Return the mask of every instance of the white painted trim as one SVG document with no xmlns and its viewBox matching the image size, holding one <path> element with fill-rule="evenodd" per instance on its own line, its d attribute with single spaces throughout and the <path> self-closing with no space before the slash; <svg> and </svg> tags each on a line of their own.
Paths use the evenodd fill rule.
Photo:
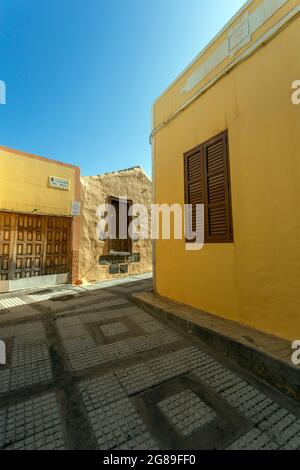
<svg viewBox="0 0 300 470">
<path fill-rule="evenodd" d="M 255 0 L 247 0 L 246 2 L 228 22 L 224 26 L 209 42 L 193 60 L 176 78 L 158 97 L 153 104 L 154 105 L 159 101 L 161 97 L 167 93 L 185 74 L 199 59 L 222 35 L 230 26 Z"/>
<path fill-rule="evenodd" d="M 250 24 L 249 19 L 250 15 L 247 11 L 241 20 L 233 29 L 229 30 L 228 35 L 228 47 L 229 55 L 232 56 L 239 50 L 250 42 L 251 42 L 252 36 L 250 28 Z"/>
<path fill-rule="evenodd" d="M 298 5 L 262 36 L 240 55 L 232 61 L 217 75 L 201 88 L 188 100 L 178 108 L 164 121 L 153 130 L 150 136 L 150 141 L 160 129 L 164 127 L 181 112 L 183 111 L 198 98 L 234 68 L 241 63 L 250 57 L 260 48 L 264 46 L 269 42 L 287 26 L 292 21 L 298 17 L 300 13 L 300 5 Z"/>
<path fill-rule="evenodd" d="M 19 279 L 13 280 L 4 281 L 0 281 L 0 292 L 2 293 L 34 288 L 44 288 L 62 284 L 68 283 L 69 279 L 69 273 L 62 273 L 58 274 L 39 276 Z"/>
<path fill-rule="evenodd" d="M 227 37 L 220 45 L 187 79 L 180 91 L 180 93 L 190 92 L 194 88 L 202 81 L 218 66 L 227 58 L 234 55 L 243 47 L 251 42 L 252 36 L 255 32 L 283 6 L 286 4 L 288 0 L 263 0 L 262 4 L 255 9 L 250 15 L 249 10 L 237 25 L 228 32 Z M 232 47 L 231 46 L 231 41 L 233 42 Z"/>
<path fill-rule="evenodd" d="M 185 245 L 185 250 L 188 251 L 199 251 L 203 249 L 204 247 L 204 243 L 192 243 L 186 242 Z"/>
</svg>

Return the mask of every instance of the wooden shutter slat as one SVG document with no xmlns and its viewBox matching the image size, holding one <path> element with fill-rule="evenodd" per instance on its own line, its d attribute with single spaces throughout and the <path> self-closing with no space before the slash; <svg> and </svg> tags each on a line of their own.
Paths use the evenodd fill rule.
<svg viewBox="0 0 300 470">
<path fill-rule="evenodd" d="M 207 241 L 229 241 L 232 239 L 231 226 L 231 214 L 229 188 L 228 155 L 227 154 L 227 133 L 225 132 L 204 143 L 205 174 L 206 192 L 206 237 Z"/>
<path fill-rule="evenodd" d="M 196 204 L 204 204 L 204 173 L 203 156 L 201 146 L 185 154 L 185 204 L 192 204 L 192 215 L 191 219 L 192 223 L 192 230 L 195 231 L 196 229 Z"/>
</svg>

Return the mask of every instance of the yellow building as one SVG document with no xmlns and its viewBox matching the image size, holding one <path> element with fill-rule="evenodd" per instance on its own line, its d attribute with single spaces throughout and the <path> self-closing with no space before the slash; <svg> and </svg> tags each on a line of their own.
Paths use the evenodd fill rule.
<svg viewBox="0 0 300 470">
<path fill-rule="evenodd" d="M 300 79 L 300 0 L 250 0 L 195 60 L 156 101 L 153 108 L 153 130 L 152 135 L 154 183 L 154 199 L 156 203 L 205 203 L 205 243 L 203 250 L 187 251 L 184 240 L 157 240 L 155 250 L 155 289 L 158 294 L 220 316 L 290 340 L 299 339 L 300 333 L 300 106 L 292 97 L 294 82 Z"/>
<path fill-rule="evenodd" d="M 6 292 L 19 289 L 49 285 L 72 281 L 76 282 L 78 278 L 78 271 L 80 228 L 79 206 L 80 196 L 80 168 L 0 146 L 0 292 Z"/>
</svg>

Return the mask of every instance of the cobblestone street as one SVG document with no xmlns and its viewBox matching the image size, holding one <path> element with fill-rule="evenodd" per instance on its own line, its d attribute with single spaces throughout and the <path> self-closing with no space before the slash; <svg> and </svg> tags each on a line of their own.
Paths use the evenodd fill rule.
<svg viewBox="0 0 300 470">
<path fill-rule="evenodd" d="M 0 298 L 0 338 L 7 343 L 7 365 L 0 367 L 0 449 L 6 449 L 200 449 L 300 449 L 300 411 L 296 404 L 223 359 L 191 335 L 183 333 L 172 325 L 164 323 L 155 315 L 136 306 L 129 296 L 131 292 L 151 290 L 151 280 L 146 278 L 127 283 L 106 283 L 105 289 L 96 284 L 83 287 L 63 287 L 17 295 L 16 299 Z"/>
</svg>

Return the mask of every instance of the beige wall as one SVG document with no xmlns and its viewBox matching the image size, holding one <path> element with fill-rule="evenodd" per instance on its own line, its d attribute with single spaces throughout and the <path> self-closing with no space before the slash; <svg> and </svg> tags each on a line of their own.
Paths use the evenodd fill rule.
<svg viewBox="0 0 300 470">
<path fill-rule="evenodd" d="M 81 178 L 81 199 L 82 203 L 81 224 L 80 255 L 80 262 L 79 277 L 84 282 L 113 278 L 148 272 L 152 270 L 152 253 L 151 240 L 141 240 L 134 242 L 132 247 L 133 253 L 140 253 L 140 262 L 136 263 L 130 263 L 128 274 L 120 275 L 118 274 L 110 275 L 108 266 L 99 265 L 99 257 L 106 252 L 106 246 L 105 242 L 98 240 L 96 233 L 96 228 L 98 221 L 96 214 L 97 206 L 106 202 L 108 196 L 113 196 L 117 197 L 126 196 L 134 203 L 142 203 L 149 207 L 151 203 L 151 182 L 141 168 L 135 166 L 135 168 L 103 175 Z"/>
</svg>

